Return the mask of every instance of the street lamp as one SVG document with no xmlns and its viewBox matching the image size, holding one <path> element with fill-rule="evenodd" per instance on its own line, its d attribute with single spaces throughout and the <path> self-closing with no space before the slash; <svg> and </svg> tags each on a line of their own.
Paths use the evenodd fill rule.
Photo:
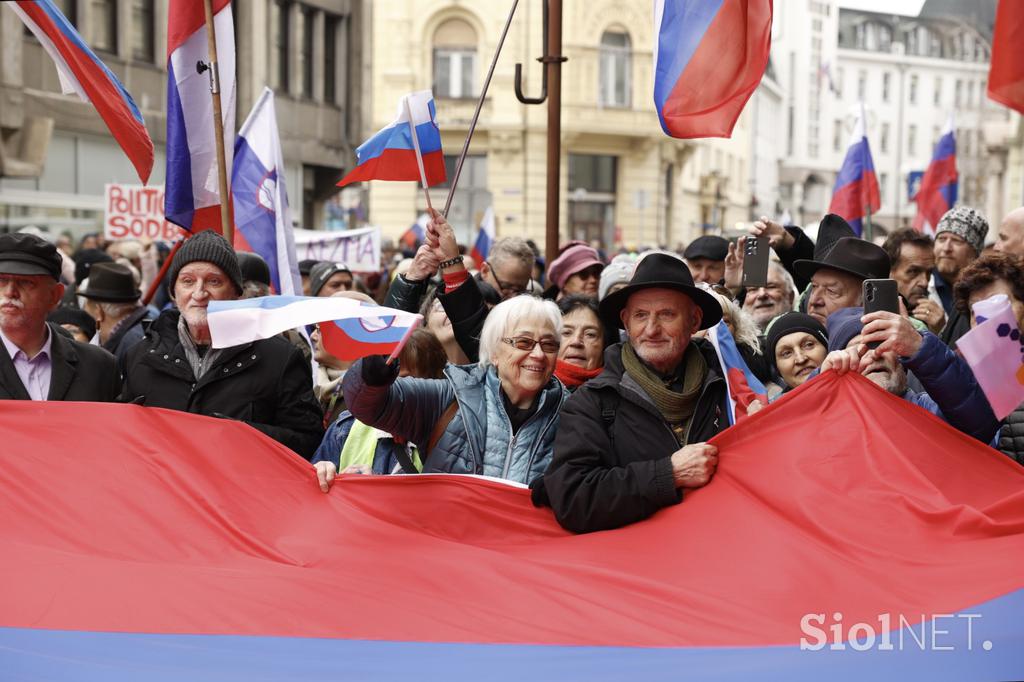
<svg viewBox="0 0 1024 682">
<path fill-rule="evenodd" d="M 899 90 L 898 113 L 897 140 L 895 172 L 892 177 L 895 183 L 895 190 L 893 194 L 895 205 L 895 223 L 892 229 L 899 229 L 901 220 L 901 208 L 902 198 L 901 194 L 902 180 L 901 176 L 903 145 L 905 94 L 905 76 L 908 65 L 902 61 L 905 50 L 905 46 L 901 40 L 894 40 L 891 50 L 896 60 L 896 65 L 899 72 Z"/>
</svg>

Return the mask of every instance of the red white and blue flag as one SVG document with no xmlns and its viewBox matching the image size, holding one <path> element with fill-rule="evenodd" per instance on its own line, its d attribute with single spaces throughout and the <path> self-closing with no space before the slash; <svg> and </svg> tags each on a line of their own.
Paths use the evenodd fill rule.
<svg viewBox="0 0 1024 682">
<path fill-rule="evenodd" d="M 721 459 L 711 482 L 642 522 L 617 530 L 575 536 L 559 527 L 548 509 L 534 507 L 526 488 L 458 475 L 340 476 L 328 494 L 320 493 L 312 465 L 245 423 L 125 404 L 4 401 L 0 414 L 5 456 L 0 483 L 0 655 L 5 678 L 24 680 L 224 680 L 313 679 L 494 681 L 603 680 L 1022 680 L 1024 670 L 1024 467 L 856 374 L 827 372 L 712 439 Z"/>
<path fill-rule="evenodd" d="M 720 362 L 726 383 L 730 409 L 728 415 L 730 426 L 747 417 L 747 409 L 757 399 L 763 407 L 768 405 L 767 391 L 763 384 L 753 373 L 744 360 L 726 323 L 722 320 L 708 332 L 708 340 L 712 343 Z"/>
<path fill-rule="evenodd" d="M 954 119 L 951 114 L 937 143 L 930 163 L 923 176 L 915 199 L 918 208 L 913 227 L 920 231 L 926 231 L 934 234 L 935 227 L 943 215 L 954 206 L 958 193 L 958 175 L 956 161 L 956 148 Z"/>
<path fill-rule="evenodd" d="M 149 180 L 154 158 L 154 147 L 141 113 L 125 87 L 88 46 L 73 26 L 51 0 L 21 1 L 7 4 L 21 19 L 39 41 L 56 66 L 63 94 L 76 94 L 84 101 L 92 104 L 133 165 L 141 181 L 145 184 Z"/>
<path fill-rule="evenodd" d="M 877 212 L 881 205 L 879 187 L 866 134 L 866 117 L 863 104 L 860 104 L 858 114 L 843 163 L 837 176 L 828 212 L 838 214 L 845 219 L 858 236 L 863 233 L 863 220 L 869 212 Z"/>
<path fill-rule="evenodd" d="M 422 90 L 403 96 L 399 103 L 395 120 L 357 148 L 358 165 L 339 182 L 337 186 L 344 186 L 353 182 L 373 180 L 421 180 L 410 123 L 415 127 L 428 187 L 444 182 L 446 177 L 440 134 L 436 121 L 436 112 L 431 90 Z"/>
<path fill-rule="evenodd" d="M 419 217 L 402 235 L 398 241 L 409 250 L 415 250 L 418 246 L 426 241 L 426 230 L 430 220 L 429 214 L 423 212 Z"/>
<path fill-rule="evenodd" d="M 345 297 L 268 296 L 230 301 L 210 301 L 207 313 L 213 348 L 225 348 L 271 337 L 289 329 L 301 328 L 313 324 L 319 324 L 324 346 L 329 353 L 342 360 L 353 360 L 373 354 L 397 356 L 411 333 L 422 321 L 422 316 Z"/>
<path fill-rule="evenodd" d="M 273 91 L 265 87 L 263 92 L 240 130 L 235 142 L 235 150 L 231 178 L 231 188 L 236 229 L 234 238 L 236 249 L 257 253 L 268 263 L 274 292 L 286 295 L 301 294 L 302 290 L 285 181 L 284 165 L 277 125 Z"/>
<path fill-rule="evenodd" d="M 170 0 L 168 10 L 167 60 L 168 74 L 165 210 L 166 219 L 192 232 L 208 229 L 221 230 L 221 203 L 209 72 L 199 72 L 197 64 L 210 62 L 203 3 L 196 0 Z M 214 0 L 213 5 L 223 123 L 226 167 L 231 170 L 235 129 L 235 52 L 232 13 L 230 0 Z"/>
<path fill-rule="evenodd" d="M 485 212 L 479 227 L 479 230 L 476 241 L 471 251 L 471 256 L 475 261 L 478 269 L 487 258 L 490 250 L 495 240 L 495 220 L 493 207 L 488 207 Z"/>
<path fill-rule="evenodd" d="M 676 138 L 729 137 L 744 106 L 759 84 L 768 63 L 773 9 L 772 0 L 655 0 L 654 43 L 655 72 L 654 102 L 664 133 Z"/>
</svg>

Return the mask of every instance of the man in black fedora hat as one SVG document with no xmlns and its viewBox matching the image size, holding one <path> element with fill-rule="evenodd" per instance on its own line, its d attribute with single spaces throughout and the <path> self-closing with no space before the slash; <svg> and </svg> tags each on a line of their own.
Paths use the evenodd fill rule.
<svg viewBox="0 0 1024 682">
<path fill-rule="evenodd" d="M 66 288 L 59 282 L 62 260 L 55 246 L 33 234 L 0 234 L 0 399 L 86 401 L 110 402 L 117 398 L 120 380 L 114 357 L 102 349 L 75 341 L 58 324 L 46 322 L 47 315 L 57 307 Z"/>
<path fill-rule="evenodd" d="M 534 491 L 534 501 L 551 505 L 559 522 L 570 531 L 583 532 L 614 528 L 647 518 L 663 507 L 681 502 L 684 490 L 707 484 L 717 465 L 717 448 L 703 442 L 728 426 L 726 385 L 715 353 L 709 342 L 691 338 L 696 331 L 713 327 L 723 317 L 720 305 L 712 295 L 696 287 L 688 267 L 674 255 L 652 253 L 639 262 L 628 285 L 600 301 L 601 316 L 610 328 L 625 328 L 629 340 L 607 348 L 603 373 L 581 386 L 565 404 L 555 441 L 552 465 Z"/>
<path fill-rule="evenodd" d="M 825 325 L 829 316 L 839 309 L 860 306 L 862 302 L 862 287 L 864 279 L 887 279 L 890 272 L 890 260 L 884 249 L 877 245 L 855 237 L 845 237 L 838 240 L 832 248 L 820 259 L 810 260 L 797 260 L 794 264 L 794 270 L 799 277 L 810 280 L 811 286 L 807 302 L 807 313 Z"/>
<path fill-rule="evenodd" d="M 86 299 L 83 308 L 95 321 L 101 347 L 114 354 L 122 370 L 129 350 L 144 337 L 148 310 L 139 304 L 140 292 L 130 269 L 123 264 L 101 262 L 92 266 L 87 284 L 78 294 Z"/>
</svg>

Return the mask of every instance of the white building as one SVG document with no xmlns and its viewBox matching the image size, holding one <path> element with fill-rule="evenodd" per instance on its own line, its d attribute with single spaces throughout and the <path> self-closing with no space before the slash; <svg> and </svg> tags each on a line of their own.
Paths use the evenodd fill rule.
<svg viewBox="0 0 1024 682">
<path fill-rule="evenodd" d="M 985 96 L 991 47 L 989 37 L 964 20 L 953 18 L 909 17 L 839 9 L 837 62 L 834 77 L 836 104 L 831 119 L 821 119 L 827 133 L 827 157 L 836 169 L 842 164 L 857 102 L 864 101 L 868 119 L 868 135 L 883 203 L 874 220 L 887 231 L 911 224 L 917 207 L 910 200 L 910 183 L 928 167 L 935 144 L 950 114 L 955 115 L 957 139 L 957 163 L 960 177 L 958 202 L 986 209 L 986 160 L 985 123 L 1007 120 L 1008 111 Z"/>
<path fill-rule="evenodd" d="M 784 97 L 784 119 L 777 133 L 783 143 L 783 158 L 780 174 L 780 204 L 791 213 L 795 222 L 802 224 L 816 223 L 827 209 L 838 164 L 834 160 L 831 145 L 831 131 L 822 123 L 834 119 L 839 106 L 835 94 L 829 89 L 835 75 L 839 13 L 835 0 L 776 0 L 774 16 L 772 58 Z"/>
</svg>

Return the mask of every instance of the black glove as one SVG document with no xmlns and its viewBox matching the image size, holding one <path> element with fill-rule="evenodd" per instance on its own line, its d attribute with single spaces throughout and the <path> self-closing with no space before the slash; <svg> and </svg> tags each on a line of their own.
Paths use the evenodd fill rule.
<svg viewBox="0 0 1024 682">
<path fill-rule="evenodd" d="M 364 382 L 370 386 L 385 386 L 391 384 L 398 377 L 399 371 L 399 363 L 397 359 L 390 365 L 386 364 L 387 356 L 379 355 L 371 355 L 362 359 L 361 366 L 361 375 Z"/>
<path fill-rule="evenodd" d="M 543 475 L 542 474 L 529 483 L 529 488 L 531 492 L 531 501 L 535 507 L 551 507 L 550 501 L 547 493 Z"/>
</svg>

